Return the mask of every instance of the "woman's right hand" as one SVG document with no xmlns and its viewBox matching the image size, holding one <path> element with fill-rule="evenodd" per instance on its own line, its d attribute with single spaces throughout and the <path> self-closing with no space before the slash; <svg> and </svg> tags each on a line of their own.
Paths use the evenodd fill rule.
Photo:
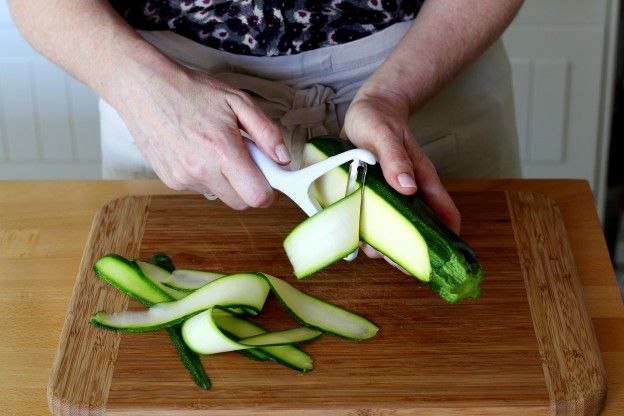
<svg viewBox="0 0 624 416">
<path fill-rule="evenodd" d="M 291 160 L 277 124 L 265 115 L 247 94 L 221 82 L 207 74 L 189 69 L 169 60 L 159 60 L 156 64 L 150 65 L 144 62 L 130 62 L 128 68 L 121 69 L 119 78 L 106 90 L 113 92 L 106 97 L 117 110 L 125 122 L 143 155 L 159 177 L 168 187 L 178 190 L 193 190 L 206 195 L 214 195 L 234 209 L 269 206 L 273 200 L 274 192 L 251 158 L 241 136 L 240 129 L 244 130 L 262 151 L 279 164 L 286 164 Z"/>
</svg>

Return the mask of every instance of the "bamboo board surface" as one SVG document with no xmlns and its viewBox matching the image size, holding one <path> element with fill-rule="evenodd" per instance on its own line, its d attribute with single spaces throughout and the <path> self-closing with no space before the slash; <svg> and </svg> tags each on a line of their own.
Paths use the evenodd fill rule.
<svg viewBox="0 0 624 416">
<path fill-rule="evenodd" d="M 539 194 L 516 192 L 469 192 L 453 194 L 462 214 L 462 235 L 479 253 L 487 274 L 481 299 L 449 306 L 422 285 L 382 263 L 361 256 L 353 263 L 341 262 L 295 285 L 303 290 L 368 317 L 382 328 L 371 341 L 356 343 L 325 336 L 303 348 L 315 357 L 315 371 L 302 375 L 273 363 L 253 362 L 233 352 L 203 359 L 214 386 L 208 392 L 195 387 L 177 357 L 165 332 L 122 335 L 97 329 L 87 323 L 91 313 L 101 309 L 113 311 L 139 307 L 96 278 L 90 267 L 98 257 L 110 251 L 147 260 L 153 251 L 167 251 L 178 267 L 211 269 L 224 272 L 259 270 L 294 281 L 280 243 L 287 232 L 305 216 L 284 200 L 269 210 L 232 211 L 221 204 L 190 195 L 122 198 L 107 205 L 96 216 L 69 308 L 49 386 L 49 401 L 54 414 L 215 414 L 219 415 L 304 414 L 454 414 L 594 414 L 601 408 L 606 384 L 602 363 L 565 232 L 555 204 Z M 259 320 L 272 330 L 292 326 L 293 322 L 275 301 L 269 301 Z"/>
</svg>

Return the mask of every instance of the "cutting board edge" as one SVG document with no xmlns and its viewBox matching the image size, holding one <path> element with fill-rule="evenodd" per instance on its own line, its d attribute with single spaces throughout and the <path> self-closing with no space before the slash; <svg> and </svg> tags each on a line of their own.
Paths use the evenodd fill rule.
<svg viewBox="0 0 624 416">
<path fill-rule="evenodd" d="M 152 197 L 128 195 L 110 200 L 99 209 L 94 216 L 73 288 L 65 319 L 48 381 L 47 396 L 49 410 L 54 415 L 80 415 L 105 414 L 106 404 L 121 334 L 116 332 L 99 330 L 87 322 L 81 322 L 73 319 L 72 311 L 76 308 L 84 308 L 82 301 L 87 303 L 92 312 L 112 306 L 117 310 L 126 310 L 129 298 L 96 277 L 92 268 L 96 260 L 103 255 L 112 251 L 131 257 L 136 257 L 139 252 L 148 208 Z M 76 389 L 68 389 L 68 383 L 73 378 L 66 372 L 79 371 L 85 372 L 85 368 L 71 367 L 80 360 L 73 360 L 66 369 L 66 351 L 73 345 L 72 339 L 78 334 L 85 334 L 94 333 L 97 346 L 110 356 L 103 380 L 99 377 L 91 384 L 96 391 L 89 395 L 89 400 L 77 402 L 69 397 Z M 94 349 L 86 350 L 78 348 L 79 353 L 91 352 L 90 356 L 97 356 L 99 364 L 108 360 L 101 359 L 102 351 L 94 353 Z M 115 223 L 116 220 L 128 227 L 116 227 L 108 235 L 106 225 Z M 138 223 L 134 222 L 135 214 L 142 214 L 142 221 Z M 94 387 L 104 380 L 105 388 L 98 390 Z M 123 244 L 128 236 L 135 237 L 130 244 Z M 85 275 L 89 273 L 93 274 L 92 279 Z M 93 377 L 97 374 L 86 372 Z M 102 240 L 109 244 L 101 244 Z M 94 296 L 85 296 L 86 293 Z"/>
<path fill-rule="evenodd" d="M 592 322 L 587 310 L 584 294 L 574 257 L 558 205 L 553 199 L 541 193 L 522 191 L 505 191 L 519 253 L 521 268 L 537 341 L 543 363 L 544 374 L 551 401 L 552 413 L 556 415 L 598 415 L 604 406 L 607 392 L 606 373 Z M 560 247 L 567 261 L 550 256 L 552 245 Z M 542 227 L 556 232 L 545 234 L 532 234 L 538 227 L 527 225 L 535 225 L 536 220 Z M 545 269 L 555 273 L 556 279 L 543 279 Z M 562 338 L 577 341 L 573 347 L 559 343 Z M 536 206 L 543 215 L 534 215 Z M 585 355 L 578 350 L 584 346 Z M 558 347 L 551 351 L 548 346 Z"/>
<path fill-rule="evenodd" d="M 53 375 L 58 369 L 60 348 L 58 349 L 50 379 L 48 394 L 48 401 L 53 414 L 79 414 L 106 413 L 106 400 L 102 406 L 90 406 L 76 405 L 59 397 L 54 395 L 52 385 Z M 606 377 L 604 377 L 604 368 L 602 365 L 602 360 L 600 360 L 602 370 L 601 375 L 603 376 L 601 379 L 605 384 L 604 392 L 600 390 L 600 382 L 596 383 L 596 388 L 591 395 L 592 399 L 582 395 L 579 398 L 579 403 L 569 405 L 569 399 L 560 401 L 555 400 L 552 407 L 553 413 L 560 414 L 596 414 L 594 413 L 587 413 L 582 410 L 587 407 L 582 403 L 594 403 L 593 408 L 602 407 L 602 403 L 606 390 Z M 94 229 L 98 224 L 97 219 L 101 217 L 108 207 L 114 206 L 116 204 L 126 204 L 130 201 L 136 201 L 138 198 L 144 200 L 145 210 L 149 204 L 149 197 L 131 197 L 124 197 L 111 201 L 100 210 L 94 219 L 89 236 L 88 242 L 95 238 L 93 235 Z M 70 304 L 70 310 L 74 305 L 78 291 L 78 283 L 81 276 L 79 273 L 76 283 L 74 287 Z M 85 265 L 85 269 L 91 269 L 92 263 L 86 260 L 86 255 L 89 250 L 90 243 L 85 249 L 85 252 L 80 269 L 81 271 Z M 67 321 L 61 334 L 61 341 L 68 337 L 69 328 L 66 328 Z M 585 305 L 583 299 L 583 294 L 581 288 L 581 305 L 586 314 Z M 574 272 L 579 285 L 580 281 L 574 265 Z M 567 234 L 564 226 L 563 230 L 567 246 Z M 137 252 L 140 248 L 140 238 L 138 238 L 139 243 L 136 248 Z M 596 345 L 594 333 L 592 329 L 591 334 Z M 505 192 L 509 202 L 509 196 L 510 192 Z M 554 204 L 556 209 L 554 201 L 550 200 L 549 205 Z M 541 197 L 548 198 L 541 194 L 535 194 Z M 531 305 L 531 313 L 535 309 Z M 595 405 L 596 402 L 600 402 L 599 406 Z M 133 253 L 125 252 L 129 256 Z M 55 408 L 53 405 L 56 399 Z M 545 367 L 545 376 L 547 376 L 546 371 Z M 62 344 L 59 341 L 59 346 Z M 533 318 L 535 325 L 535 318 Z M 124 252 L 120 251 L 123 255 Z"/>
</svg>

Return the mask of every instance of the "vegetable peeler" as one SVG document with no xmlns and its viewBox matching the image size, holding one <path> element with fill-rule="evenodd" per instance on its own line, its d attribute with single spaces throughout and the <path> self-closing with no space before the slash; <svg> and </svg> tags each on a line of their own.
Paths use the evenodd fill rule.
<svg viewBox="0 0 624 416">
<path fill-rule="evenodd" d="M 280 166 L 259 150 L 251 140 L 244 138 L 252 158 L 273 188 L 282 192 L 300 207 L 308 216 L 312 216 L 322 209 L 318 203 L 310 194 L 310 188 L 313 182 L 324 174 L 345 163 L 350 162 L 349 177 L 345 194 L 346 195 L 354 191 L 359 174 L 364 183 L 367 163 L 373 165 L 377 162 L 375 156 L 369 151 L 365 149 L 352 149 L 296 171 L 290 171 Z M 353 260 L 357 255 L 357 250 L 345 258 L 345 260 Z"/>
</svg>

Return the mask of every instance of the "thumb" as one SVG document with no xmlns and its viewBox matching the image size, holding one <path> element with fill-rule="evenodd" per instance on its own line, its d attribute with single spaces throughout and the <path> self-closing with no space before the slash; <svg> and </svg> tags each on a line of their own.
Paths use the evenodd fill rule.
<svg viewBox="0 0 624 416">
<path fill-rule="evenodd" d="M 284 142 L 281 130 L 275 121 L 271 120 L 253 100 L 245 94 L 242 97 L 237 95 L 237 98 L 228 100 L 230 106 L 236 115 L 241 126 L 256 144 L 260 150 L 276 162 L 282 165 L 288 164 L 291 160 L 290 154 Z"/>
<path fill-rule="evenodd" d="M 414 175 L 414 169 L 408 153 L 402 144 L 402 140 L 397 140 L 397 138 L 389 135 L 379 137 L 381 138 L 370 143 L 372 149 L 369 149 L 376 155 L 382 169 L 384 177 L 389 185 L 401 194 L 410 195 L 416 193 L 417 187 Z"/>
</svg>

